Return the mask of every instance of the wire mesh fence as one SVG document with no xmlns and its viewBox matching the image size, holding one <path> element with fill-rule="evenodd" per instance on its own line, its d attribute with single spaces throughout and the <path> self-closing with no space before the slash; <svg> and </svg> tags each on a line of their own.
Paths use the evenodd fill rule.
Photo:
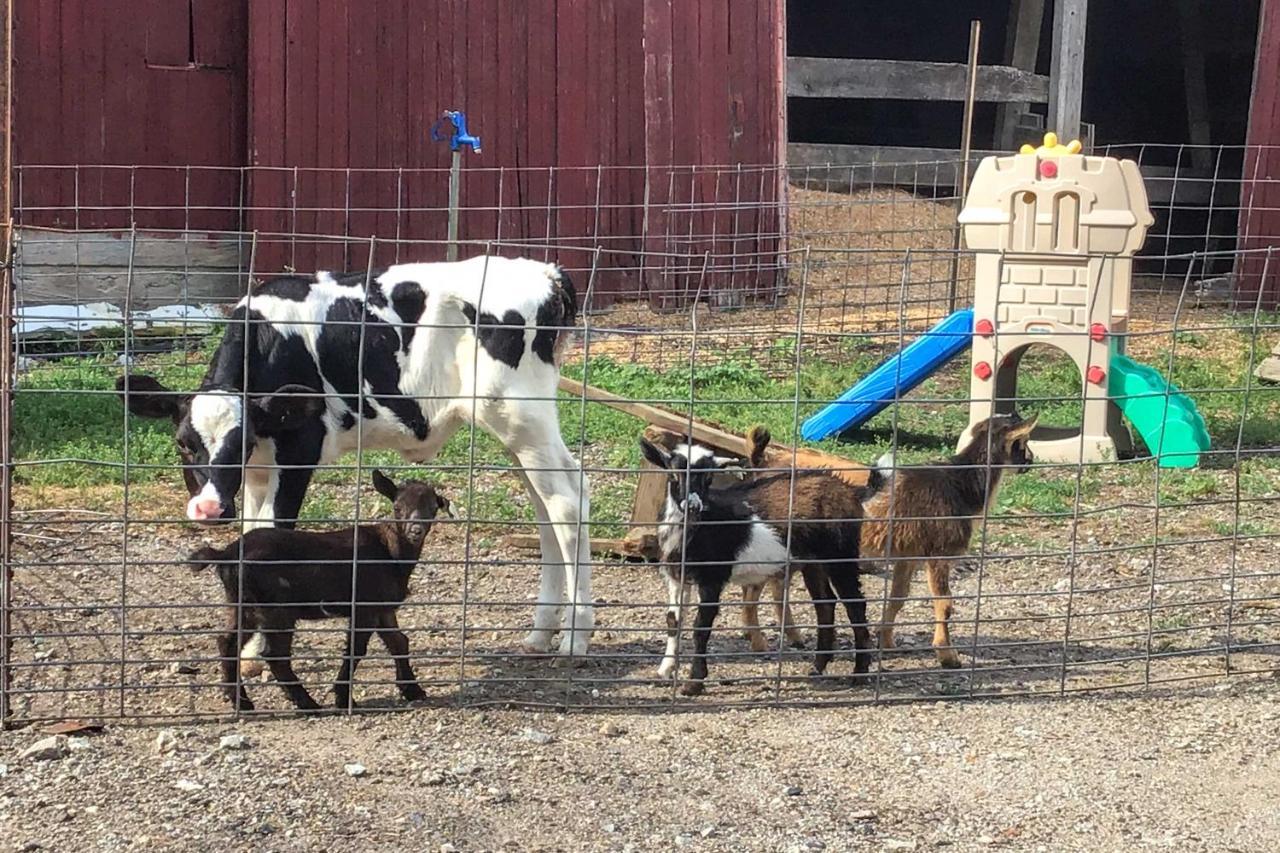
<svg viewBox="0 0 1280 853">
<path fill-rule="evenodd" d="M 415 677 L 429 704 L 615 708 L 844 703 L 1115 690 L 1272 670 L 1280 646 L 1279 391 L 1253 376 L 1280 334 L 1261 287 L 1246 300 L 1206 298 L 1203 281 L 1244 267 L 1275 275 L 1270 249 L 1209 248 L 1150 254 L 1138 259 L 1125 353 L 1159 370 L 1203 414 L 1212 445 L 1191 470 L 1160 468 L 1140 440 L 1134 454 L 1104 463 L 1003 463 L 998 498 L 963 517 L 931 511 L 895 515 L 889 526 L 974 521 L 969 549 L 929 555 L 950 581 L 950 637 L 961 667 L 942 669 L 934 655 L 935 599 L 920 577 L 897 621 L 897 644 L 874 649 L 870 672 L 854 687 L 853 630 L 838 614 L 836 658 L 821 679 L 810 676 L 821 617 L 810 587 L 792 578 L 783 587 L 797 633 L 769 631 L 767 649 L 738 627 L 756 592 L 727 585 L 710 645 L 707 696 L 682 697 L 696 642 L 694 605 L 680 610 L 676 682 L 656 676 L 668 638 L 668 596 L 653 549 L 668 478 L 643 464 L 639 436 L 730 434 L 747 457 L 746 430 L 764 424 L 776 442 L 768 466 L 792 470 L 836 466 L 857 483 L 887 450 L 904 466 L 948 459 L 969 422 L 971 361 L 960 356 L 857 430 L 811 444 L 800 439 L 803 422 L 903 345 L 973 298 L 974 253 L 953 250 L 956 199 L 944 187 L 798 186 L 752 203 L 755 224 L 744 226 L 708 171 L 709 194 L 630 212 L 648 224 L 609 242 L 592 233 L 470 237 L 462 255 L 527 256 L 565 264 L 586 312 L 571 326 L 527 319 L 529 347 L 538 327 L 569 333 L 558 394 L 517 389 L 495 368 L 489 389 L 390 390 L 370 386 L 371 344 L 388 326 L 379 314 L 292 321 L 299 337 L 346 328 L 354 390 L 326 380 L 308 394 L 332 412 L 373 410 L 376 422 L 407 403 L 428 412 L 447 403 L 475 414 L 495 400 L 553 404 L 557 435 L 578 462 L 515 465 L 495 430 L 462 425 L 430 461 L 409 463 L 361 413 L 344 456 L 317 464 L 298 517 L 299 530 L 344 532 L 391 517 L 391 506 L 372 489 L 371 473 L 432 482 L 456 516 L 435 518 L 398 615 Z M 204 543 L 226 546 L 243 532 L 254 508 L 240 504 L 236 522 L 205 530 L 190 524 L 186 476 L 202 464 L 179 456 L 173 421 L 131 415 L 115 390 L 119 376 L 155 375 L 179 398 L 205 385 L 220 342 L 236 328 L 251 340 L 272 324 L 231 315 L 247 284 L 291 272 L 286 256 L 343 261 L 346 286 L 366 297 L 388 264 L 443 256 L 444 244 L 405 227 L 384 238 L 231 228 L 146 227 L 132 209 L 129 227 L 19 229 L 13 272 L 16 351 L 12 425 L 11 575 L 4 588 L 4 703 L 13 721 L 74 717 L 190 717 L 246 710 L 225 697 L 218 638 L 226 629 L 224 594 L 214 571 L 193 571 L 187 555 Z M 543 468 L 590 486 L 577 527 L 593 549 L 590 599 L 557 603 L 594 606 L 591 650 L 569 649 L 572 664 L 526 651 L 544 560 L 546 512 L 523 479 Z M 1050 337 L 1023 355 L 1015 403 L 1021 415 L 1064 428 L 1080 423 L 1087 383 Z M 300 622 L 291 657 L 301 683 L 322 702 L 360 625 L 340 612 L 352 599 L 315 603 L 327 618 Z M 423 365 L 477 375 L 493 353 L 474 341 L 487 322 L 476 313 L 446 322 L 389 323 L 394 337 L 466 341 Z M 391 709 L 402 676 L 375 645 L 354 677 L 353 703 Z M 895 596 L 890 569 L 864 552 L 860 571 L 872 629 Z M 245 683 L 258 710 L 290 710 L 285 693 L 250 676 Z M 805 520 L 790 478 L 778 529 L 788 544 Z M 244 483 L 268 471 L 245 443 L 228 466 Z M 46 213 L 48 205 L 19 203 L 19 226 Z M 684 556 L 666 566 L 691 581 L 700 567 Z M 968 465 L 934 465 L 943 477 L 965 478 Z M 670 208 L 692 204 L 698 213 L 675 224 Z M 347 554 L 315 564 L 336 572 L 354 558 Z M 770 476 L 739 458 L 746 481 Z M 222 392 L 251 406 L 245 383 Z M 757 186 L 772 186 L 778 171 L 759 170 Z M 240 597 L 256 568 L 235 575 Z M 364 566 L 343 575 L 355 591 Z M 166 211 L 192 208 L 185 192 Z M 241 369 L 260 369 L 245 346 Z M 252 634 L 242 606 L 233 624 Z"/>
</svg>

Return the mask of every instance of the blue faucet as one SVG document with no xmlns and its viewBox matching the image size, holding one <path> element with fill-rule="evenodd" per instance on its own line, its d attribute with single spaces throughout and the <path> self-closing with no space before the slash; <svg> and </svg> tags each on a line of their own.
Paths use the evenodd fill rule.
<svg viewBox="0 0 1280 853">
<path fill-rule="evenodd" d="M 431 127 L 431 137 L 433 141 L 439 142 L 448 139 L 451 151 L 457 152 L 461 150 L 463 146 L 470 146 L 474 153 L 481 154 L 481 141 L 479 137 L 470 135 L 467 128 L 466 116 L 463 111 L 444 111 L 442 118 Z M 442 126 L 447 121 L 453 124 L 453 132 L 447 138 L 442 131 Z"/>
</svg>

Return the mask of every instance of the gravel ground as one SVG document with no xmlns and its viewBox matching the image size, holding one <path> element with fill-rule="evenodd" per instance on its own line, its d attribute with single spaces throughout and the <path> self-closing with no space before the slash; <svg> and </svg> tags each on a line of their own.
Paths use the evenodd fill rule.
<svg viewBox="0 0 1280 853">
<path fill-rule="evenodd" d="M 44 761 L 20 755 L 44 736 L 38 729 L 0 734 L 0 848 L 7 850 L 540 850 L 958 850 L 1099 851 L 1147 849 L 1265 851 L 1280 849 L 1279 682 L 1259 677 L 1208 688 L 1124 697 L 948 703 L 857 708 L 725 710 L 684 714 L 574 714 L 440 709 L 371 717 L 112 727 L 99 735 L 55 741 Z"/>
</svg>

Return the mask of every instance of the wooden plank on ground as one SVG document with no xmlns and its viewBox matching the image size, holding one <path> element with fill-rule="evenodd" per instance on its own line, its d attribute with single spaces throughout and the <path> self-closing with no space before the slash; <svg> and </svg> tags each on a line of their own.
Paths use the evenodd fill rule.
<svg viewBox="0 0 1280 853">
<path fill-rule="evenodd" d="M 669 447 L 689 436 L 692 440 L 722 452 L 744 456 L 747 450 L 744 437 L 724 429 L 682 416 L 651 405 L 628 400 L 610 392 L 588 386 L 567 377 L 561 377 L 559 384 L 561 390 L 591 402 L 597 402 L 639 418 L 648 425 L 644 435 Z M 829 469 L 856 486 L 866 482 L 867 468 L 844 458 L 806 448 L 795 448 L 773 442 L 766 451 L 765 460 L 769 467 L 795 467 L 802 469 Z"/>
<path fill-rule="evenodd" d="M 607 555 L 627 557 L 640 557 L 644 555 L 635 552 L 635 548 L 627 540 L 619 539 L 591 538 L 590 543 L 591 553 L 598 555 Z M 501 538 L 500 544 L 505 547 L 531 551 L 538 551 L 541 547 L 540 538 L 535 534 L 510 534 Z"/>
</svg>

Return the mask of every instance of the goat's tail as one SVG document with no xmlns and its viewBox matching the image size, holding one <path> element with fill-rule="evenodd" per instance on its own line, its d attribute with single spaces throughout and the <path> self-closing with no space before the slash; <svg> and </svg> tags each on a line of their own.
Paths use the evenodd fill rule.
<svg viewBox="0 0 1280 853">
<path fill-rule="evenodd" d="M 212 565 L 218 564 L 229 558 L 227 550 L 205 545 L 188 555 L 187 561 L 193 572 L 198 572 Z"/>
<path fill-rule="evenodd" d="M 866 500 L 885 488 L 892 481 L 896 464 L 894 452 L 890 451 L 881 456 L 870 470 L 863 499 Z"/>
<path fill-rule="evenodd" d="M 765 468 L 765 452 L 771 441 L 771 435 L 768 429 L 762 425 L 756 425 L 749 430 L 746 437 L 746 455 L 751 469 L 757 470 Z"/>
</svg>

